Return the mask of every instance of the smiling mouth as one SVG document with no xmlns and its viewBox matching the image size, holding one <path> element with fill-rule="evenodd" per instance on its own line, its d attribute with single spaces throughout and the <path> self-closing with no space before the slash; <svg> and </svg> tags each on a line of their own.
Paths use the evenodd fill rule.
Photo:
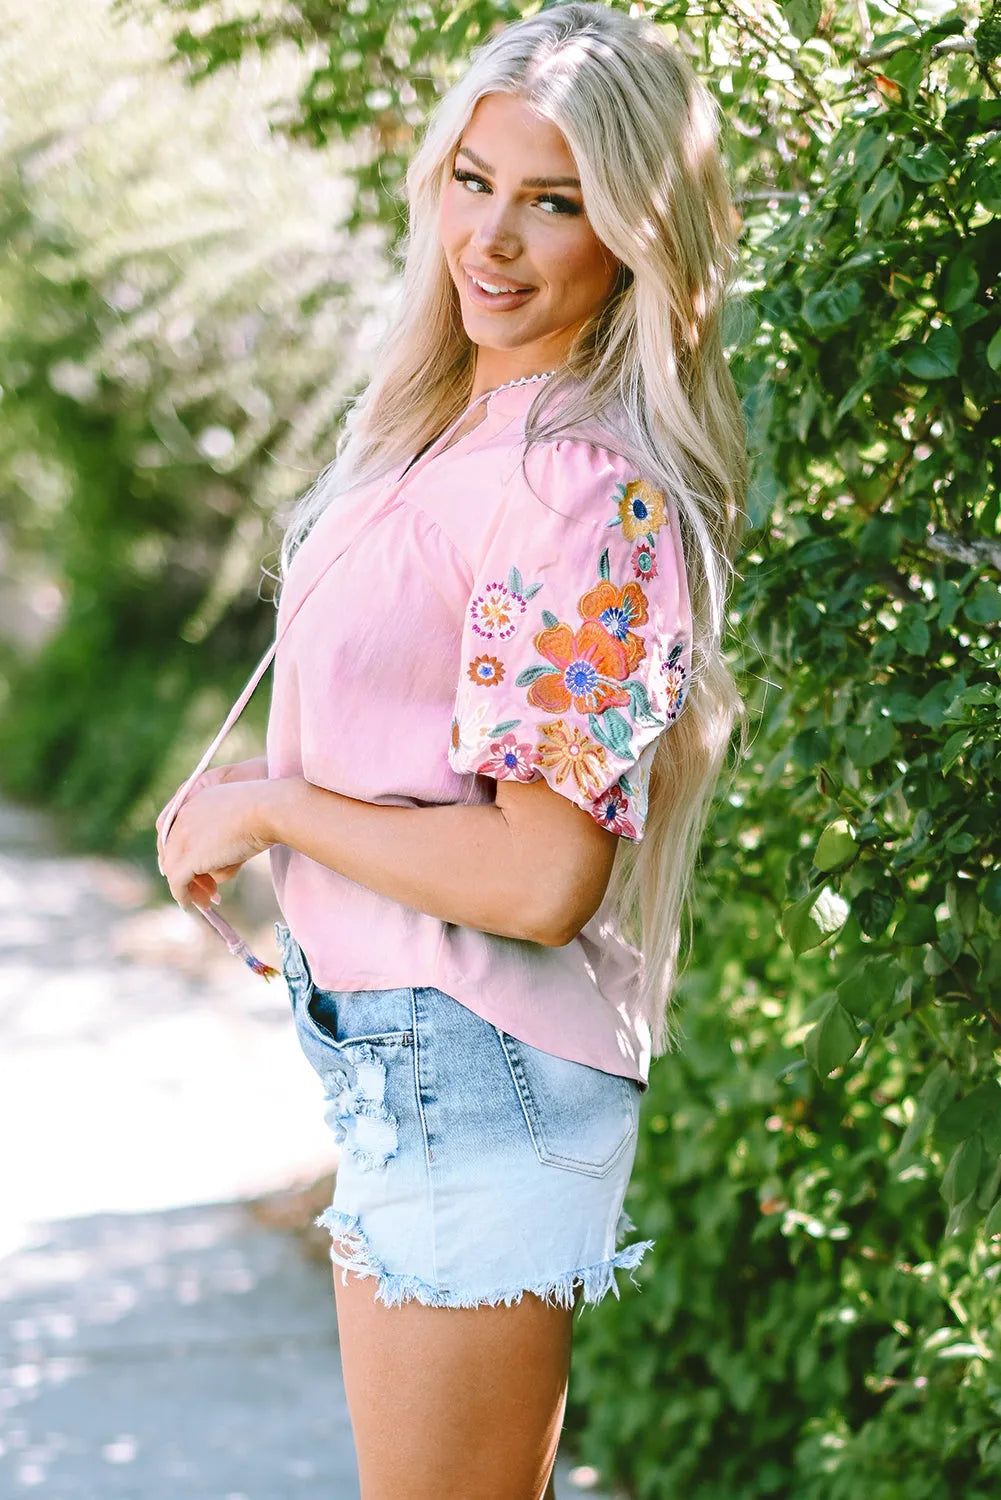
<svg viewBox="0 0 1001 1500">
<path fill-rule="evenodd" d="M 467 270 L 465 274 L 472 285 L 485 296 L 498 298 L 513 296 L 524 296 L 534 291 L 534 287 L 528 287 L 502 283 L 477 276 Z"/>
</svg>

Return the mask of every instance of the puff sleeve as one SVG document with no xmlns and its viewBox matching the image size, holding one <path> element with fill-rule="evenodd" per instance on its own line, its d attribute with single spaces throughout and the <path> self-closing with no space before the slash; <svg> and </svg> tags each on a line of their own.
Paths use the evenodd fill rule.
<svg viewBox="0 0 1001 1500">
<path fill-rule="evenodd" d="M 500 779 L 534 780 L 539 776 L 610 831 L 634 841 L 643 838 L 649 774 L 657 740 L 682 711 L 691 664 L 691 616 L 683 553 L 674 504 L 617 455 L 582 440 L 561 440 L 530 451 L 527 470 L 510 489 L 483 545 L 462 625 L 460 666 L 448 760 L 455 771 Z"/>
</svg>

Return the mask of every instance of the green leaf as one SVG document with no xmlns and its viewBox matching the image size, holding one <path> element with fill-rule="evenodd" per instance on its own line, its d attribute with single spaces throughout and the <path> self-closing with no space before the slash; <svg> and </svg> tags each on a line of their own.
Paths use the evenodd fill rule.
<svg viewBox="0 0 1001 1500">
<path fill-rule="evenodd" d="M 523 669 L 516 677 L 515 684 L 520 687 L 528 686 L 544 676 L 551 675 L 558 675 L 558 668 L 540 665 Z"/>
<path fill-rule="evenodd" d="M 780 919 L 780 930 L 796 956 L 818 945 L 843 926 L 849 913 L 849 908 L 842 898 L 825 886 L 818 892 L 812 891 L 783 910 Z"/>
<path fill-rule="evenodd" d="M 807 1034 L 804 1040 L 804 1050 L 810 1063 L 821 1077 L 826 1077 L 836 1068 L 843 1066 L 855 1053 L 861 1040 L 861 1034 L 854 1020 L 839 1002 L 835 1001 Z"/>
<path fill-rule="evenodd" d="M 981 899 L 984 906 L 995 916 L 1001 915 L 1001 867 L 990 872 L 985 878 L 981 893 Z"/>
<path fill-rule="evenodd" d="M 499 737 L 509 732 L 518 726 L 522 720 L 519 719 L 504 720 L 492 727 L 488 732 L 490 737 Z"/>
<path fill-rule="evenodd" d="M 910 606 L 903 611 L 897 630 L 897 637 L 906 652 L 911 655 L 926 656 L 930 646 L 930 633 L 928 625 L 918 607 Z"/>
<path fill-rule="evenodd" d="M 991 1238 L 1001 1233 L 1001 1198 L 999 1198 L 990 1210 L 985 1221 L 983 1232 L 986 1238 Z"/>
<path fill-rule="evenodd" d="M 887 716 L 881 716 L 875 723 L 867 728 L 856 726 L 848 729 L 845 734 L 845 742 L 850 758 L 858 768 L 867 769 L 885 759 L 892 750 L 896 733 L 893 721 Z"/>
<path fill-rule="evenodd" d="M 903 367 L 912 374 L 923 379 L 937 379 L 949 377 L 957 373 L 961 348 L 960 339 L 950 326 L 940 326 L 931 330 L 924 342 L 906 349 L 900 356 Z"/>
<path fill-rule="evenodd" d="M 861 285 L 855 281 L 849 281 L 841 285 L 822 289 L 810 294 L 804 302 L 802 316 L 809 327 L 816 333 L 826 333 L 849 322 L 859 311 L 862 299 Z"/>
<path fill-rule="evenodd" d="M 559 623 L 558 617 L 550 611 L 543 609 L 542 616 L 542 620 L 545 627 L 551 629 L 556 627 Z"/>
<path fill-rule="evenodd" d="M 520 597 L 523 595 L 523 581 L 519 570 L 514 566 L 512 566 L 509 573 L 508 584 L 509 591 L 513 594 Z"/>
<path fill-rule="evenodd" d="M 942 306 L 944 311 L 951 313 L 968 303 L 975 296 L 979 286 L 979 276 L 971 256 L 965 252 L 961 252 L 949 262 L 946 275 Z"/>
<path fill-rule="evenodd" d="M 822 9 L 821 0 L 782 0 L 782 11 L 790 32 L 798 41 L 803 42 L 812 36 L 816 30 Z"/>
<path fill-rule="evenodd" d="M 590 714 L 588 721 L 591 733 L 595 740 L 621 759 L 630 759 L 632 731 L 626 719 L 614 707 L 604 710 L 603 715 Z"/>
<path fill-rule="evenodd" d="M 634 722 L 652 727 L 664 727 L 665 721 L 653 712 L 646 689 L 640 681 L 628 681 L 625 685 L 631 701 L 630 708 Z"/>
<path fill-rule="evenodd" d="M 929 183 L 941 180 L 949 175 L 950 163 L 944 151 L 936 144 L 929 144 L 913 154 L 899 156 L 899 168 L 913 180 L 918 182 Z"/>
<path fill-rule="evenodd" d="M 952 1146 L 966 1139 L 981 1129 L 985 1123 L 989 1126 L 1001 1113 L 1001 1089 L 994 1080 L 986 1080 L 965 1096 L 952 1102 L 940 1113 L 933 1133 L 937 1145 Z"/>
<path fill-rule="evenodd" d="M 992 370 L 997 371 L 1001 370 L 1001 328 L 999 328 L 992 337 L 987 346 L 986 353 L 986 358 Z"/>
<path fill-rule="evenodd" d="M 947 1203 L 954 1205 L 971 1197 L 977 1187 L 983 1154 L 983 1146 L 979 1134 L 974 1134 L 956 1146 L 943 1178 L 940 1191 Z"/>
<path fill-rule="evenodd" d="M 609 549 L 606 546 L 601 553 L 598 564 L 598 574 L 601 579 L 606 580 L 610 579 Z"/>
<path fill-rule="evenodd" d="M 933 910 L 926 905 L 914 904 L 906 909 L 894 928 L 893 939 L 899 944 L 907 946 L 916 946 L 929 942 L 934 942 L 938 935 L 936 919 Z"/>
<path fill-rule="evenodd" d="M 876 889 L 861 890 L 851 898 L 852 910 L 862 932 L 869 938 L 879 938 L 886 930 L 892 917 L 895 904 L 893 897 Z"/>
<path fill-rule="evenodd" d="M 946 740 L 941 753 L 941 769 L 943 776 L 949 771 L 971 743 L 971 737 L 968 730 L 964 729 L 954 733 Z"/>
<path fill-rule="evenodd" d="M 851 826 L 846 819 L 838 819 L 828 825 L 820 836 L 813 858 L 813 864 L 817 870 L 825 873 L 842 869 L 853 862 L 859 852 Z"/>
<path fill-rule="evenodd" d="M 979 584 L 965 604 L 963 612 L 968 620 L 977 624 L 992 624 L 1001 619 L 1001 589 L 996 585 L 986 582 Z"/>
<path fill-rule="evenodd" d="M 898 84 L 912 96 L 916 90 L 923 76 L 925 61 L 920 51 L 913 47 L 904 46 L 882 62 L 881 69 L 884 74 Z"/>
<path fill-rule="evenodd" d="M 980 905 L 974 882 L 968 877 L 958 876 L 955 880 L 949 881 L 946 888 L 946 899 L 951 918 L 960 933 L 967 938 L 973 937 L 977 930 L 980 910 Z"/>
</svg>

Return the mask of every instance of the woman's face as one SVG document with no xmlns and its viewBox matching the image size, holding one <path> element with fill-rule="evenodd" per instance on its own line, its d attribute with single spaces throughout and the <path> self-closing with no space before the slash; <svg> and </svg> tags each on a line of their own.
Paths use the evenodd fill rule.
<svg viewBox="0 0 1001 1500">
<path fill-rule="evenodd" d="M 489 94 L 479 101 L 455 153 L 453 174 L 443 193 L 439 222 L 441 239 L 449 270 L 458 292 L 464 329 L 478 349 L 476 386 L 483 389 L 505 380 L 550 369 L 561 363 L 577 331 L 611 294 L 619 264 L 598 238 L 586 217 L 575 161 L 561 131 L 515 95 Z"/>
</svg>

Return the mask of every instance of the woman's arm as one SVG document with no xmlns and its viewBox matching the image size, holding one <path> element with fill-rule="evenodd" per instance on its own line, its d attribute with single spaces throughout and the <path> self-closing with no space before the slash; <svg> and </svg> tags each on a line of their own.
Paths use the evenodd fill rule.
<svg viewBox="0 0 1001 1500">
<path fill-rule="evenodd" d="M 320 788 L 295 776 L 260 784 L 259 836 L 268 844 L 283 843 L 362 885 L 441 920 L 549 946 L 562 946 L 570 941 L 599 907 L 610 877 L 618 838 L 539 779 L 528 783 L 498 782 L 495 803 L 415 808 L 371 804 Z"/>
</svg>

